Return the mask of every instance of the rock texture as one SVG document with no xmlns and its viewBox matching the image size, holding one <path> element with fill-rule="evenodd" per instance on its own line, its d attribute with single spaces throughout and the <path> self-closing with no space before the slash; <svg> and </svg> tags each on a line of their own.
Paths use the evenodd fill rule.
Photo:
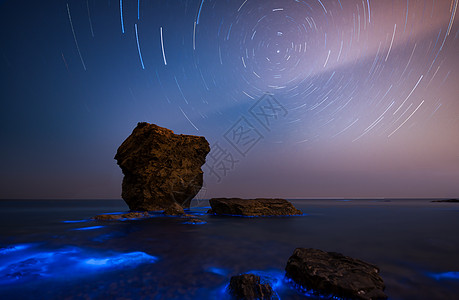
<svg viewBox="0 0 459 300">
<path fill-rule="evenodd" d="M 147 212 L 129 212 L 131 213 L 121 214 L 104 214 L 95 216 L 93 219 L 100 221 L 108 221 L 123 220 L 142 219 L 146 218 L 151 217 Z"/>
<path fill-rule="evenodd" d="M 210 150 L 209 144 L 204 137 L 188 135 L 177 135 L 171 130 L 152 124 L 143 122 L 138 124 L 131 134 L 118 149 L 115 158 L 124 175 L 122 187 L 122 197 L 131 210 L 144 211 L 163 210 L 178 202 L 183 208 L 188 208 L 192 199 L 201 189 L 203 182 L 203 172 L 200 167 L 205 163 L 205 159 Z"/>
<path fill-rule="evenodd" d="M 221 215 L 251 216 L 279 216 L 302 215 L 302 212 L 294 207 L 291 203 L 284 199 L 265 199 L 261 198 L 253 199 L 227 198 L 213 198 L 209 200 L 211 207 L 210 213 Z"/>
<path fill-rule="evenodd" d="M 289 259 L 286 268 L 286 276 L 290 278 L 298 284 L 307 289 L 311 289 L 322 294 L 329 294 L 348 299 L 388 299 L 384 292 L 385 286 L 383 280 L 379 275 L 379 271 L 378 267 L 354 258 L 348 257 L 338 253 L 321 251 L 316 249 L 297 248 Z"/>
<path fill-rule="evenodd" d="M 266 283 L 261 285 L 260 281 L 260 277 L 253 274 L 244 274 L 240 275 L 231 277 L 229 287 L 230 294 L 237 299 L 251 300 L 256 299 L 272 299 L 273 291 L 270 285 Z"/>
<path fill-rule="evenodd" d="M 165 208 L 164 215 L 171 216 L 180 216 L 185 215 L 185 213 L 183 207 L 177 203 L 173 203 L 173 204 L 166 209 Z"/>
</svg>

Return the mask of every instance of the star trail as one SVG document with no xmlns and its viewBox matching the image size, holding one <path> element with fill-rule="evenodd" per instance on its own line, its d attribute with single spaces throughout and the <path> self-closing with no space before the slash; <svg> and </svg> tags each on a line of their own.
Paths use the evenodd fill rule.
<svg viewBox="0 0 459 300">
<path fill-rule="evenodd" d="M 258 128 L 264 139 L 236 169 L 218 185 L 207 176 L 208 190 L 216 195 L 240 188 L 236 194 L 244 196 L 325 197 L 343 196 L 452 197 L 458 190 L 459 171 L 458 26 L 456 15 L 458 0 L 310 0 L 266 1 L 250 0 L 228 1 L 213 0 L 163 1 L 70 0 L 65 2 L 54 1 L 40 5 L 24 0 L 37 13 L 20 16 L 25 25 L 18 27 L 12 17 L 21 13 L 20 5 L 14 1 L 0 1 L 2 26 L 2 78 L 8 78 L 2 86 L 2 136 L 9 146 L 3 149 L 3 158 L 18 152 L 19 143 L 39 143 L 39 151 L 26 156 L 26 161 L 34 166 L 38 155 L 53 156 L 45 147 L 51 143 L 59 144 L 53 151 L 73 153 L 71 145 L 79 144 L 86 160 L 94 150 L 97 157 L 109 157 L 95 164 L 79 165 L 78 172 L 113 178 L 103 184 L 108 192 L 93 188 L 97 193 L 117 197 L 119 175 L 110 160 L 112 152 L 137 121 L 152 122 L 180 133 L 203 135 L 212 143 L 222 140 L 224 133 L 241 117 L 250 116 L 249 109 L 265 94 L 273 95 L 289 114 L 278 119 L 272 129 Z M 59 172 L 66 173 L 76 165 L 63 159 L 69 154 L 60 156 L 49 176 L 31 180 L 33 186 L 51 186 L 54 180 L 70 179 L 75 175 L 57 176 Z M 11 176 L 2 171 L 6 195 L 17 196 L 11 188 L 19 184 L 19 175 Z M 55 194 L 78 195 L 69 184 L 63 183 Z M 26 132 L 26 124 L 14 129 L 10 123 L 17 120 L 36 127 L 34 135 Z M 37 116 L 28 117 L 37 109 L 47 116 L 46 122 Z M 104 133 L 93 130 L 93 126 L 105 128 Z M 247 119 L 256 128 L 257 119 Z M 90 179 L 80 179 L 83 188 Z M 18 159 L 4 162 L 13 166 Z M 19 135 L 23 142 L 15 142 Z M 54 135 L 46 134 L 52 128 Z"/>
</svg>

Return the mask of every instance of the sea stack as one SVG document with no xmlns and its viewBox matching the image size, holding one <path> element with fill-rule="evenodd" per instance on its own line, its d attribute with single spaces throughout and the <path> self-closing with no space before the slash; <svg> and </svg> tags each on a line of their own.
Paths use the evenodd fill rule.
<svg viewBox="0 0 459 300">
<path fill-rule="evenodd" d="M 147 211 L 164 210 L 177 203 L 184 208 L 189 208 L 191 201 L 201 188 L 203 183 L 203 172 L 200 167 L 205 163 L 206 156 L 210 151 L 210 145 L 204 137 L 188 135 L 177 135 L 171 130 L 152 124 L 140 122 L 132 133 L 121 145 L 118 149 L 115 158 L 124 175 L 122 186 L 122 197 L 132 211 Z"/>
</svg>

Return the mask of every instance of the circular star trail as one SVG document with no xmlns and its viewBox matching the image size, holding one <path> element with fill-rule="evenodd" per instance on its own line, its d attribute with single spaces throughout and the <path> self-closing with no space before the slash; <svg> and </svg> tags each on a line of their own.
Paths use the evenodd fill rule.
<svg viewBox="0 0 459 300">
<path fill-rule="evenodd" d="M 115 0 L 68 1 L 41 6 L 30 2 L 26 11 L 12 1 L 1 1 L 4 42 L 0 48 L 5 79 L 3 86 L 5 97 L 23 99 L 2 107 L 4 129 L 21 110 L 33 124 L 39 123 L 38 115 L 42 115 L 47 128 L 55 128 L 66 117 L 79 124 L 68 129 L 83 138 L 83 132 L 93 132 L 88 127 L 106 120 L 107 131 L 124 130 L 137 121 L 148 121 L 186 133 L 206 136 L 212 143 L 223 141 L 228 130 L 242 118 L 258 131 L 263 141 L 249 153 L 261 161 L 256 163 L 282 161 L 282 168 L 309 168 L 308 163 L 334 166 L 341 171 L 365 164 L 366 172 L 399 172 L 398 166 L 405 166 L 407 178 L 427 168 L 435 178 L 457 178 L 458 162 L 459 103 L 457 85 L 459 78 L 457 0 L 267 0 L 222 1 L 218 0 L 137 1 Z M 252 115 L 254 106 L 264 95 L 271 95 L 282 107 L 282 116 L 272 118 L 269 127 Z M 39 98 L 43 105 L 25 100 Z M 104 140 L 101 133 L 94 141 Z M 31 88 L 21 88 L 25 81 Z M 19 103 L 27 103 L 27 110 Z M 32 135 L 25 130 L 23 136 Z"/>
</svg>

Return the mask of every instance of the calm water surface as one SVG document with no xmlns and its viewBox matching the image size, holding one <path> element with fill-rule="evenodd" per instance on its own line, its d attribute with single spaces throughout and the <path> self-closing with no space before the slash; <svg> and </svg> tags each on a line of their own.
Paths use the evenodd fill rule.
<svg viewBox="0 0 459 300">
<path fill-rule="evenodd" d="M 459 203 L 432 203 L 428 200 L 292 200 L 293 204 L 304 212 L 305 216 L 274 218 L 252 218 L 222 217 L 206 215 L 206 201 L 197 202 L 191 212 L 208 223 L 201 225 L 183 224 L 183 219 L 158 215 L 148 220 L 104 222 L 91 221 L 90 217 L 103 213 L 128 211 L 127 207 L 122 200 L 0 200 L 0 299 L 226 299 L 225 288 L 231 276 L 251 271 L 257 272 L 264 278 L 272 282 L 280 299 L 308 299 L 283 280 L 285 264 L 296 247 L 306 247 L 338 252 L 378 265 L 386 285 L 386 292 L 391 299 L 458 299 L 459 291 Z"/>
</svg>

